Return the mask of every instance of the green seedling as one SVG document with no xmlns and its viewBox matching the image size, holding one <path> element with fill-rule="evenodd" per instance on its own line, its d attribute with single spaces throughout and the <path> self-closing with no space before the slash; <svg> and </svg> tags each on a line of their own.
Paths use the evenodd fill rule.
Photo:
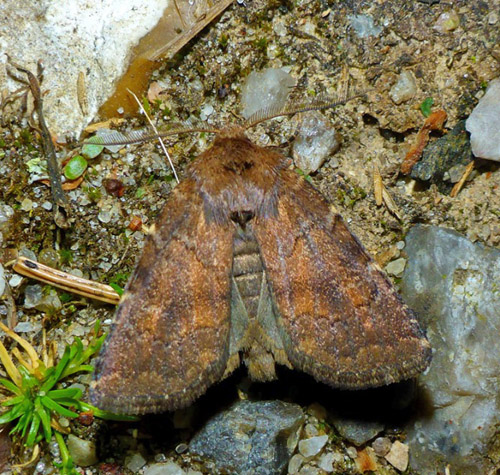
<svg viewBox="0 0 500 475">
<path fill-rule="evenodd" d="M 86 364 L 91 357 L 99 352 L 106 335 L 98 336 L 100 324 L 97 320 L 90 343 L 85 348 L 80 338 L 75 338 L 72 344 L 66 346 L 62 358 L 55 364 L 54 359 L 45 354 L 42 360 L 29 342 L 19 336 L 0 322 L 0 329 L 19 344 L 28 357 L 22 355 L 17 347 L 11 351 L 20 364 L 15 364 L 3 343 L 0 340 L 0 359 L 10 379 L 0 378 L 0 384 L 10 395 L 3 399 L 0 405 L 7 409 L 0 415 L 0 425 L 11 423 L 10 433 L 14 440 L 32 449 L 32 458 L 18 467 L 27 466 L 34 462 L 40 451 L 39 443 L 50 442 L 54 435 L 59 446 L 62 462 L 57 465 L 61 474 L 72 475 L 77 473 L 63 437 L 69 431 L 58 422 L 60 417 L 70 419 L 78 417 L 80 412 L 92 411 L 95 417 L 114 420 L 137 420 L 137 418 L 109 413 L 82 401 L 82 392 L 80 388 L 72 387 L 61 388 L 59 383 L 75 373 L 93 371 L 93 366 Z"/>
</svg>

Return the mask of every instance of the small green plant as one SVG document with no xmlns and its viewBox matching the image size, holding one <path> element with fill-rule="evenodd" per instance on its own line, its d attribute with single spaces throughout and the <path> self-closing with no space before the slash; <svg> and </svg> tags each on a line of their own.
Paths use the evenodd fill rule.
<svg viewBox="0 0 500 475">
<path fill-rule="evenodd" d="M 431 97 L 427 97 L 420 105 L 420 109 L 422 113 L 426 118 L 430 116 L 431 112 L 431 109 L 434 103 L 434 99 Z"/>
<path fill-rule="evenodd" d="M 72 475 L 77 473 L 62 434 L 70 432 L 59 423 L 59 418 L 77 418 L 82 411 L 92 411 L 95 417 L 116 420 L 137 420 L 133 417 L 113 414 L 81 401 L 82 393 L 81 389 L 76 387 L 58 388 L 59 383 L 71 375 L 80 372 L 92 372 L 94 367 L 85 363 L 99 351 L 106 335 L 98 336 L 100 324 L 97 320 L 89 346 L 85 348 L 81 340 L 77 337 L 72 344 L 66 346 L 62 357 L 56 365 L 54 359 L 46 354 L 42 360 L 30 344 L 0 322 L 0 328 L 21 346 L 28 358 L 24 357 L 16 347 L 11 351 L 20 363 L 16 366 L 4 345 L 0 340 L 0 359 L 10 379 L 0 378 L 0 386 L 6 389 L 11 395 L 4 399 L 0 405 L 8 409 L 0 415 L 0 425 L 9 423 L 13 425 L 10 433 L 16 441 L 33 450 L 32 459 L 19 466 L 27 466 L 35 460 L 40 450 L 39 443 L 49 442 L 54 436 L 59 446 L 62 462 L 57 465 L 63 475 Z"/>
</svg>

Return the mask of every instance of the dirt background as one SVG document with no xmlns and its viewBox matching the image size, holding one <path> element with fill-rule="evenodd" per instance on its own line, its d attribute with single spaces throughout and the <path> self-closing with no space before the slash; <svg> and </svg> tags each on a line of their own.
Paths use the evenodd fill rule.
<svg viewBox="0 0 500 475">
<path fill-rule="evenodd" d="M 288 67 L 297 84 L 290 97 L 302 98 L 304 94 L 332 93 L 342 88 L 343 70 L 348 72 L 352 89 L 366 91 L 366 99 L 355 99 L 343 107 L 322 112 L 335 126 L 343 139 L 340 150 L 311 177 L 313 184 L 329 198 L 371 254 L 383 265 L 403 254 L 397 245 L 416 222 L 453 228 L 472 240 L 496 247 L 500 244 L 500 173 L 498 163 L 479 161 L 457 198 L 439 191 L 438 186 L 415 181 L 401 175 L 398 169 L 424 120 L 419 106 L 428 96 L 434 99 L 433 110 L 443 109 L 448 113 L 447 130 L 469 115 L 490 80 L 500 75 L 500 22 L 498 1 L 449 2 L 389 1 L 335 2 L 298 0 L 293 2 L 257 1 L 234 5 L 154 74 L 149 103 L 151 114 L 159 123 L 197 118 L 207 102 L 214 107 L 208 123 L 232 124 L 240 108 L 240 93 L 248 73 L 270 67 Z M 123 149 L 116 153 L 105 152 L 89 162 L 89 168 L 81 186 L 67 194 L 71 202 L 72 226 L 63 232 L 55 227 L 51 213 L 41 205 L 50 201 L 50 190 L 39 182 L 31 183 L 27 162 L 42 155 L 39 138 L 23 118 L 0 127 L 0 187 L 2 200 L 15 211 L 13 216 L 2 224 L 2 262 L 9 262 L 19 251 L 30 250 L 42 261 L 99 281 L 124 284 L 142 248 L 144 233 L 130 228 L 131 219 L 138 216 L 145 225 L 151 225 L 175 183 L 171 170 L 155 142 Z M 62 344 L 71 340 L 72 335 L 84 335 L 98 317 L 108 325 L 114 308 L 79 298 L 63 303 L 62 309 L 45 312 L 23 308 L 24 294 L 27 281 L 11 289 L 18 320 L 42 324 L 48 338 Z M 297 128 L 298 118 L 265 122 L 248 133 L 260 145 L 278 146 L 288 156 Z M 180 177 L 187 164 L 209 145 L 211 136 L 194 134 L 171 140 L 169 150 Z M 413 98 L 396 106 L 388 94 L 402 71 L 411 71 L 416 80 L 416 92 Z M 385 185 L 397 206 L 399 218 L 385 206 L 376 206 L 373 190 L 373 165 L 378 165 Z M 353 29 L 348 15 L 369 15 L 381 30 L 377 36 L 360 38 Z M 84 438 L 93 438 L 99 431 L 134 440 L 130 429 L 97 423 L 98 428 L 75 427 L 75 432 Z M 191 432 L 180 430 L 167 437 L 170 456 L 177 442 L 186 440 Z M 121 198 L 105 184 L 112 177 L 124 185 Z M 0 301 L 0 317 L 5 319 L 13 309 L 11 301 Z M 239 372 L 229 384 L 245 389 L 244 375 Z M 125 125 L 131 129 L 143 126 L 144 120 L 135 117 Z M 226 382 L 227 400 L 238 395 Z M 447 26 L 440 26 L 441 14 L 449 14 Z M 90 378 L 81 376 L 77 381 L 87 384 Z M 201 410 L 211 412 L 205 399 Z M 171 416 L 165 417 L 165 425 L 173 424 Z M 39 332 L 32 343 L 39 345 Z M 60 156 L 70 152 L 60 147 Z M 431 135 L 431 141 L 442 135 Z"/>
</svg>

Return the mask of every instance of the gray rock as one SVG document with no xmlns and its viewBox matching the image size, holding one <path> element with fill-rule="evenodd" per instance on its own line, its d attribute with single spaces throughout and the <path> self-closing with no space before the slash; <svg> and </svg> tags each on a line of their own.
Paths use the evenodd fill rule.
<svg viewBox="0 0 500 475">
<path fill-rule="evenodd" d="M 213 417 L 193 438 L 190 444 L 190 452 L 213 459 L 218 469 L 225 470 L 235 474 L 257 474 L 261 475 L 281 473 L 286 467 L 292 454 L 287 447 L 287 439 L 295 434 L 303 423 L 304 416 L 300 406 L 279 401 L 254 402 L 248 401 L 239 401 L 227 410 Z"/>
<path fill-rule="evenodd" d="M 384 424 L 377 421 L 349 419 L 332 417 L 331 421 L 334 426 L 341 436 L 357 446 L 361 446 L 378 435 L 382 431 L 384 430 Z"/>
<path fill-rule="evenodd" d="M 500 371 L 500 346 L 497 341 L 500 330 L 500 251 L 480 244 L 475 244 L 453 231 L 437 227 L 414 226 L 407 237 L 408 264 L 402 280 L 403 298 L 425 319 L 429 339 L 434 350 L 433 360 L 429 370 L 419 378 L 424 398 L 428 405 L 425 415 L 409 427 L 408 436 L 412 469 L 422 474 L 435 473 L 438 468 L 449 464 L 451 472 L 466 474 L 488 473 L 492 464 L 487 457 L 490 444 L 500 422 L 500 385 L 498 375 Z"/>
<path fill-rule="evenodd" d="M 257 111 L 272 107 L 280 108 L 284 106 L 291 88 L 295 85 L 295 79 L 282 69 L 269 68 L 261 72 L 251 72 L 242 88 L 242 95 L 241 100 L 243 107 L 242 115 L 247 118 Z"/>
<path fill-rule="evenodd" d="M 42 288 L 40 284 L 30 285 L 26 286 L 25 291 L 25 296 L 24 307 L 28 309 L 36 307 L 41 301 L 43 296 L 42 292 Z"/>
<path fill-rule="evenodd" d="M 487 91 L 469 117 L 466 122 L 466 130 L 471 133 L 471 141 L 472 151 L 475 156 L 496 161 L 500 161 L 500 78 L 490 81 Z"/>
<path fill-rule="evenodd" d="M 336 152 L 340 146 L 335 129 L 332 126 L 319 112 L 316 111 L 305 114 L 300 123 L 298 134 L 293 144 L 292 152 L 295 165 L 299 168 L 306 174 L 317 171 L 325 161 L 328 156 Z"/>
<path fill-rule="evenodd" d="M 443 181 L 446 173 L 458 166 L 467 166 L 473 159 L 470 142 L 467 134 L 465 130 L 465 122 L 460 120 L 454 128 L 445 135 L 432 143 L 425 148 L 420 161 L 412 167 L 411 178 L 436 183 L 440 191 L 444 193 L 450 191 L 453 185 L 452 181 L 446 182 Z"/>
</svg>

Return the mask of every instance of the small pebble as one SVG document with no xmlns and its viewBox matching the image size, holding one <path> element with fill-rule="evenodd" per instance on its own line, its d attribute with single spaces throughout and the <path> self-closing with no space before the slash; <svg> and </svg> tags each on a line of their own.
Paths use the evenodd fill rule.
<svg viewBox="0 0 500 475">
<path fill-rule="evenodd" d="M 312 457 L 318 454 L 323 449 L 326 444 L 328 440 L 328 435 L 322 435 L 320 436 L 313 437 L 303 440 L 299 441 L 298 448 L 300 453 L 305 457 Z"/>
<path fill-rule="evenodd" d="M 450 11 L 442 13 L 438 18 L 434 27 L 435 30 L 441 33 L 446 33 L 454 30 L 458 27 L 460 23 L 460 19 L 458 15 L 454 10 L 450 10 Z"/>
<path fill-rule="evenodd" d="M 389 451 L 391 449 L 392 443 L 390 439 L 386 437 L 379 437 L 373 441 L 372 446 L 373 449 L 377 456 L 382 457 L 384 457 Z"/>
<path fill-rule="evenodd" d="M 399 441 L 395 441 L 392 446 L 389 452 L 385 457 L 388 462 L 398 470 L 403 472 L 407 469 L 409 460 L 409 449 L 408 445 L 404 444 Z"/>
<path fill-rule="evenodd" d="M 396 244 L 397 249 L 402 250 L 403 250 L 405 246 L 405 242 L 403 241 L 398 241 Z"/>
<path fill-rule="evenodd" d="M 85 467 L 93 465 L 98 461 L 96 453 L 96 447 L 94 443 L 90 441 L 81 439 L 72 434 L 69 434 L 67 440 L 67 446 L 70 454 L 75 464 L 80 466 Z"/>
<path fill-rule="evenodd" d="M 171 462 L 154 464 L 150 466 L 144 470 L 144 475 L 184 475 L 185 471 L 178 465 L 174 462 L 170 461 Z"/>
<path fill-rule="evenodd" d="M 143 456 L 139 453 L 137 453 L 127 458 L 125 462 L 126 468 L 135 473 L 139 471 L 146 463 L 146 461 Z"/>
<path fill-rule="evenodd" d="M 18 287 L 21 283 L 23 279 L 24 278 L 20 275 L 16 274 L 12 276 L 9 281 L 9 286 L 15 288 L 13 287 Z"/>
<path fill-rule="evenodd" d="M 391 89 L 389 94 L 393 102 L 398 105 L 409 100 L 414 97 L 417 91 L 417 86 L 416 81 L 411 71 L 404 70 L 400 75 L 397 82 Z"/>
<path fill-rule="evenodd" d="M 329 473 L 333 472 L 333 463 L 335 459 L 333 453 L 329 452 L 329 453 L 322 454 L 318 461 L 318 467 L 325 471 L 325 472 Z"/>
<path fill-rule="evenodd" d="M 382 27 L 376 26 L 372 17 L 368 15 L 349 15 L 348 18 L 353 29 L 358 37 L 365 38 L 371 36 L 377 36 L 382 32 Z"/>
<path fill-rule="evenodd" d="M 241 102 L 243 106 L 242 114 L 246 119 L 254 113 L 265 108 L 272 107 L 282 107 L 285 105 L 290 89 L 296 82 L 294 78 L 282 69 L 269 68 L 261 72 L 251 72 L 248 77 L 242 88 Z"/>
<path fill-rule="evenodd" d="M 37 284 L 31 285 L 26 286 L 25 291 L 25 298 L 24 307 L 29 309 L 30 308 L 35 308 L 41 301 L 43 296 L 42 293 L 42 287 Z"/>
<path fill-rule="evenodd" d="M 488 23 L 491 25 L 493 25 L 497 23 L 499 18 L 499 15 L 495 12 L 490 12 L 490 13 L 488 16 Z"/>
<path fill-rule="evenodd" d="M 332 155 L 339 149 L 340 145 L 336 131 L 326 119 L 319 112 L 315 111 L 304 115 L 299 128 L 298 134 L 293 144 L 292 153 L 295 165 L 306 174 L 317 171 L 323 164 L 328 157 Z"/>
<path fill-rule="evenodd" d="M 305 435 L 309 438 L 313 437 L 318 436 L 319 432 L 317 427 L 316 426 L 316 425 L 309 423 L 310 424 L 306 424 L 306 425 L 304 428 Z"/>
<path fill-rule="evenodd" d="M 295 454 L 290 458 L 288 466 L 288 473 L 291 474 L 297 474 L 305 460 L 303 456 L 299 454 Z"/>
<path fill-rule="evenodd" d="M 352 459 L 356 459 L 357 457 L 357 451 L 355 447 L 354 447 L 351 446 L 346 448 L 347 455 Z"/>
<path fill-rule="evenodd" d="M 208 117 L 213 114 L 214 110 L 214 107 L 210 104 L 206 104 L 201 108 L 200 113 L 200 119 L 203 121 L 207 120 Z"/>
<path fill-rule="evenodd" d="M 33 202 L 28 198 L 24 198 L 22 202 L 21 203 L 21 209 L 24 211 L 28 212 L 32 210 L 33 208 Z"/>
<path fill-rule="evenodd" d="M 52 210 L 53 205 L 52 204 L 51 202 L 47 201 L 45 201 L 42 205 L 41 204 L 42 208 L 48 211 Z"/>
<path fill-rule="evenodd" d="M 35 328 L 32 322 L 27 321 L 29 322 L 20 322 L 15 326 L 14 331 L 17 333 L 25 333 L 33 331 Z"/>
<path fill-rule="evenodd" d="M 406 264 L 406 259 L 404 258 L 399 258 L 395 260 L 388 263 L 385 269 L 388 274 L 398 277 L 402 275 L 404 271 Z"/>
</svg>

